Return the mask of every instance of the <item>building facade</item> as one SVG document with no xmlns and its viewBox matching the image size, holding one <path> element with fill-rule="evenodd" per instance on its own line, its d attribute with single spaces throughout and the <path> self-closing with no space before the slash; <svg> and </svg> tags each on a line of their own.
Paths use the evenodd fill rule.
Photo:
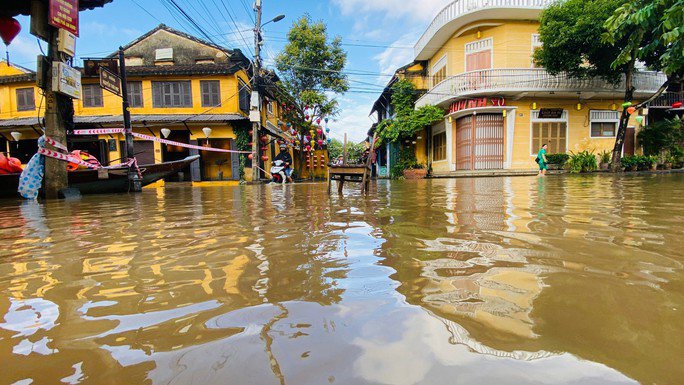
<svg viewBox="0 0 684 385">
<path fill-rule="evenodd" d="M 427 91 L 417 100 L 416 107 L 432 104 L 444 108 L 447 114 L 444 119 L 418 135 L 427 139 L 427 161 L 434 174 L 479 170 L 532 169 L 537 152 L 542 144 L 549 143 L 549 154 L 586 150 L 597 152 L 613 149 L 624 92 L 624 84 L 614 85 L 598 79 L 573 79 L 564 75 L 552 76 L 544 68 L 536 68 L 532 58 L 535 50 L 542 46 L 538 33 L 540 13 L 552 0 L 504 0 L 498 1 L 456 0 L 439 12 L 414 47 L 415 61 L 425 64 Z M 642 71 L 635 75 L 635 99 L 644 99 L 656 92 L 665 80 L 664 74 Z M 635 152 L 638 123 L 632 119 L 623 152 L 630 154 Z M 421 147 L 420 141 L 414 140 L 416 146 Z M 417 147 L 417 154 L 423 150 Z"/>
<path fill-rule="evenodd" d="M 132 125 L 135 132 L 183 143 L 235 150 L 238 132 L 243 131 L 246 135 L 251 129 L 249 118 L 252 74 L 250 61 L 238 50 L 229 50 L 160 24 L 159 26 L 123 47 L 126 65 L 128 94 Z M 42 134 L 41 127 L 45 101 L 36 85 L 36 74 L 26 69 L 1 63 L 0 68 L 0 138 L 0 148 L 7 148 L 9 153 L 25 163 L 37 150 L 36 139 Z M 136 139 L 134 143 L 135 157 L 140 165 L 177 160 L 196 154 L 202 155 L 199 162 L 195 162 L 182 172 L 167 181 L 239 180 L 239 156 L 234 154 L 196 150 Z M 82 70 L 82 98 L 74 101 L 74 129 L 123 128 L 121 97 L 100 88 L 97 68 L 90 68 L 103 61 L 85 60 Z M 67 148 L 87 151 L 104 164 L 117 164 L 122 157 L 124 135 L 79 136 L 67 135 Z M 274 98 L 264 97 L 261 105 L 263 132 L 268 138 L 258 159 L 263 167 L 278 151 L 275 141 L 285 135 L 280 128 L 285 126 L 279 119 L 280 107 Z M 21 138 L 16 142 L 10 132 L 21 132 Z M 119 53 L 114 53 L 107 58 L 115 63 Z M 261 154 L 269 159 L 262 161 Z"/>
</svg>

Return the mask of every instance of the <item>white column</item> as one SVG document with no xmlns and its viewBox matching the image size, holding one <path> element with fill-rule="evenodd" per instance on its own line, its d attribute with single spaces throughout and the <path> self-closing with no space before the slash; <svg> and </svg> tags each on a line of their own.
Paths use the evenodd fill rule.
<svg viewBox="0 0 684 385">
<path fill-rule="evenodd" d="M 444 122 L 446 135 L 446 152 L 447 160 L 449 167 L 449 171 L 456 171 L 456 165 L 453 161 L 453 154 L 455 150 L 453 147 L 453 125 L 449 122 L 449 118 L 447 117 Z"/>
<path fill-rule="evenodd" d="M 515 121 L 516 121 L 517 109 L 507 109 L 507 116 L 505 121 L 506 127 L 506 153 L 504 165 L 504 169 L 512 169 L 512 164 L 514 143 Z"/>
</svg>

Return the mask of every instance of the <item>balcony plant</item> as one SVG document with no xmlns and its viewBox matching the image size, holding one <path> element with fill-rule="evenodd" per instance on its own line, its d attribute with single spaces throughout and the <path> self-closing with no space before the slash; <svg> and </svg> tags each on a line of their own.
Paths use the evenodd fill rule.
<svg viewBox="0 0 684 385">
<path fill-rule="evenodd" d="M 549 154 L 546 156 L 548 163 L 548 170 L 558 170 L 563 168 L 567 162 L 570 157 L 568 154 L 562 153 L 556 154 Z"/>
<path fill-rule="evenodd" d="M 421 179 L 426 177 L 427 173 L 427 169 L 417 161 L 413 149 L 409 148 L 404 148 L 400 150 L 397 161 L 392 165 L 391 172 L 391 177 L 394 179 L 398 179 L 402 178 L 407 179 Z"/>
</svg>

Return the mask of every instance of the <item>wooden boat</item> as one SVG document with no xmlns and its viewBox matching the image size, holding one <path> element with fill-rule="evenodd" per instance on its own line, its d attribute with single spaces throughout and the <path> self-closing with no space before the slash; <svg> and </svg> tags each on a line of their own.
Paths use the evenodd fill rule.
<svg viewBox="0 0 684 385">
<path fill-rule="evenodd" d="M 87 169 L 74 171 L 68 173 L 69 188 L 74 188 L 79 190 L 81 194 L 100 194 L 129 192 L 129 183 L 127 175 L 128 169 L 113 169 L 107 170 L 106 174 L 100 171 Z M 199 159 L 200 155 L 193 155 L 181 160 L 156 164 L 142 165 L 139 166 L 142 176 L 142 187 L 146 186 L 173 174 L 182 171 L 184 167 Z M 0 198 L 19 197 L 17 192 L 20 174 L 12 174 L 0 175 Z"/>
</svg>

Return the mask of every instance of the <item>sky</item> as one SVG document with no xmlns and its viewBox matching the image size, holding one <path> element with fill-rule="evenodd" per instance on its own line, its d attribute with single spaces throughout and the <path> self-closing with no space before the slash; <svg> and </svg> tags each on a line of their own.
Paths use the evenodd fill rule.
<svg viewBox="0 0 684 385">
<path fill-rule="evenodd" d="M 328 27 L 329 36 L 340 36 L 348 54 L 346 70 L 350 83 L 350 91 L 336 96 L 341 108 L 340 114 L 330 122 L 331 136 L 340 139 L 347 133 L 350 140 L 361 141 L 374 120 L 369 115 L 373 103 L 378 97 L 396 69 L 412 61 L 414 44 L 440 9 L 453 0 L 426 0 L 416 1 L 394 0 L 262 0 L 263 20 L 269 20 L 281 13 L 287 17 L 278 23 L 271 23 L 264 27 L 265 46 L 261 55 L 267 67 L 274 69 L 273 59 L 286 43 L 286 35 L 293 22 L 308 13 L 314 21 L 322 20 Z M 80 13 L 80 37 L 77 41 L 77 58 L 105 56 L 162 23 L 201 38 L 199 32 L 195 31 L 174 12 L 168 11 L 168 0 L 115 0 L 102 8 Z M 182 8 L 219 44 L 228 48 L 238 48 L 249 57 L 253 57 L 253 19 L 252 0 L 176 0 L 177 4 Z M 10 61 L 35 70 L 35 59 L 41 48 L 36 38 L 29 33 L 29 17 L 18 17 L 23 30 L 9 47 Z M 46 43 L 41 41 L 42 49 L 46 50 Z M 75 65 L 82 65 L 78 59 Z"/>
</svg>

